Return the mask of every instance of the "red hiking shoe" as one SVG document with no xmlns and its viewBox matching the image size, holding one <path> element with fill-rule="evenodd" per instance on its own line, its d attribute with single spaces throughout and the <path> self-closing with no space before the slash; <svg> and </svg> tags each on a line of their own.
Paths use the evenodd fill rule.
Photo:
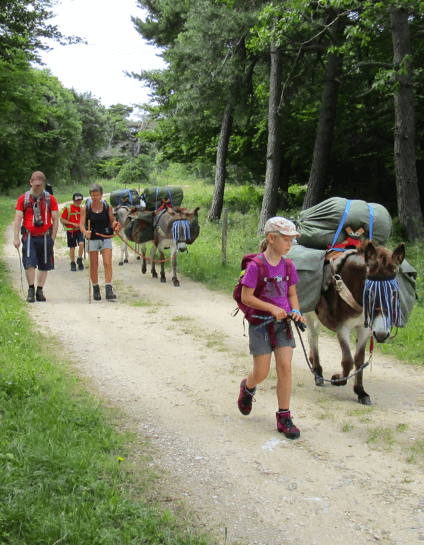
<svg viewBox="0 0 424 545">
<path fill-rule="evenodd" d="M 254 400 L 253 394 L 248 393 L 246 386 L 247 379 L 242 379 L 240 386 L 240 394 L 238 400 L 238 407 L 240 411 L 243 415 L 249 415 L 252 409 L 252 402 L 256 400 Z"/>
<path fill-rule="evenodd" d="M 286 438 L 295 439 L 300 437 L 300 432 L 298 428 L 293 424 L 291 417 L 290 411 L 286 411 L 284 412 L 277 412 L 276 415 L 277 423 L 277 427 L 278 431 L 284 434 Z"/>
</svg>

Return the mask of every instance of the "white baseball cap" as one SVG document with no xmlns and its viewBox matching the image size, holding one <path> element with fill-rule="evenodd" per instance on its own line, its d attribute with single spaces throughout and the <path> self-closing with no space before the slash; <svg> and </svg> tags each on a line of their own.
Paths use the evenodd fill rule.
<svg viewBox="0 0 424 545">
<path fill-rule="evenodd" d="M 267 220 L 264 229 L 265 234 L 270 233 L 277 232 L 287 236 L 294 236 L 299 237 L 301 234 L 296 231 L 296 227 L 294 223 L 282 217 L 274 217 Z"/>
</svg>

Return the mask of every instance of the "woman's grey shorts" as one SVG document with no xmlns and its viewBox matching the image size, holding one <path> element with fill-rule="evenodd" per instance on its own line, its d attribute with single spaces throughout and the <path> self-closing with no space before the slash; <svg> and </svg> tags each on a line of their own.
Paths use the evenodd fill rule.
<svg viewBox="0 0 424 545">
<path fill-rule="evenodd" d="M 265 326 L 259 330 L 255 329 L 259 326 L 255 325 L 249 324 L 249 347 L 251 355 L 262 355 L 271 354 L 274 350 L 272 346 L 269 330 L 269 326 Z M 296 345 L 292 329 L 292 338 L 288 337 L 286 323 L 283 321 L 274 323 L 274 328 L 277 345 L 277 347 L 290 347 L 294 348 Z"/>
<path fill-rule="evenodd" d="M 90 252 L 95 251 L 100 251 L 100 252 L 104 249 L 111 249 L 112 251 L 112 239 L 110 238 L 104 238 L 106 239 L 102 239 L 90 240 Z"/>
</svg>

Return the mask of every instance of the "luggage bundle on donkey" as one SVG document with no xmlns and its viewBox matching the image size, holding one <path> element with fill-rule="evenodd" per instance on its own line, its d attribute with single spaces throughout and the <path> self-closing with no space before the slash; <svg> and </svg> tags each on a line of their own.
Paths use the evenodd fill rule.
<svg viewBox="0 0 424 545">
<path fill-rule="evenodd" d="M 127 238 L 132 241 L 140 244 L 150 242 L 153 238 L 154 229 L 153 224 L 153 216 L 152 212 L 147 210 L 143 210 L 138 212 L 137 217 L 133 218 L 129 224 L 125 227 L 124 232 Z"/>
<path fill-rule="evenodd" d="M 385 245 L 391 233 L 391 217 L 386 208 L 381 205 L 358 200 L 349 200 L 342 198 L 334 197 L 306 210 L 302 211 L 296 223 L 297 229 L 301 236 L 293 245 L 287 256 L 295 265 L 299 278 L 297 290 L 301 312 L 307 312 L 314 311 L 322 292 L 329 284 L 323 280 L 328 276 L 325 272 L 328 264 L 325 260 L 327 252 L 332 249 L 342 252 L 355 247 L 360 240 L 371 239 L 379 245 Z M 401 304 L 402 326 L 406 325 L 416 299 L 416 284 L 417 272 L 405 259 L 399 268 L 396 278 L 399 285 Z"/>
<path fill-rule="evenodd" d="M 360 200 L 349 200 L 338 197 L 333 197 L 301 212 L 296 223 L 297 229 L 301 236 L 297 239 L 300 245 L 311 248 L 326 250 L 330 247 L 343 243 L 346 238 L 345 227 L 349 227 L 355 232 L 363 229 L 362 239 L 370 238 L 370 224 L 372 232 L 372 239 L 379 245 L 385 245 L 391 233 L 391 217 L 386 208 L 380 204 L 370 203 Z"/>
<path fill-rule="evenodd" d="M 110 203 L 113 208 L 118 207 L 116 206 L 123 205 L 136 206 L 140 205 L 140 196 L 137 191 L 138 190 L 132 189 L 123 189 L 121 190 L 117 190 L 113 191 L 110 195 Z"/>
<path fill-rule="evenodd" d="M 157 187 L 152 186 L 145 189 L 142 196 L 146 204 L 146 210 L 157 210 L 163 206 L 180 207 L 183 200 L 183 188 L 175 186 Z"/>
</svg>

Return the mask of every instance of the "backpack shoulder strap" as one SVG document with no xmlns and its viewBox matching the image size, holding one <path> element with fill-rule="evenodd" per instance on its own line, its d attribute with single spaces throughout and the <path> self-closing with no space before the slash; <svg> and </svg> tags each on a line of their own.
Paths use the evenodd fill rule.
<svg viewBox="0 0 424 545">
<path fill-rule="evenodd" d="M 269 273 L 269 270 L 263 253 L 261 253 L 252 260 L 257 264 L 258 268 L 258 281 L 256 289 L 262 291 L 266 284 Z"/>
<path fill-rule="evenodd" d="M 24 202 L 23 206 L 23 210 L 24 214 L 25 214 L 27 207 L 30 202 L 30 191 L 26 191 L 28 192 L 25 192 Z"/>
<path fill-rule="evenodd" d="M 49 211 L 51 210 L 51 196 L 49 192 L 45 190 L 44 191 L 44 196 L 46 200 L 46 206 Z"/>
</svg>

